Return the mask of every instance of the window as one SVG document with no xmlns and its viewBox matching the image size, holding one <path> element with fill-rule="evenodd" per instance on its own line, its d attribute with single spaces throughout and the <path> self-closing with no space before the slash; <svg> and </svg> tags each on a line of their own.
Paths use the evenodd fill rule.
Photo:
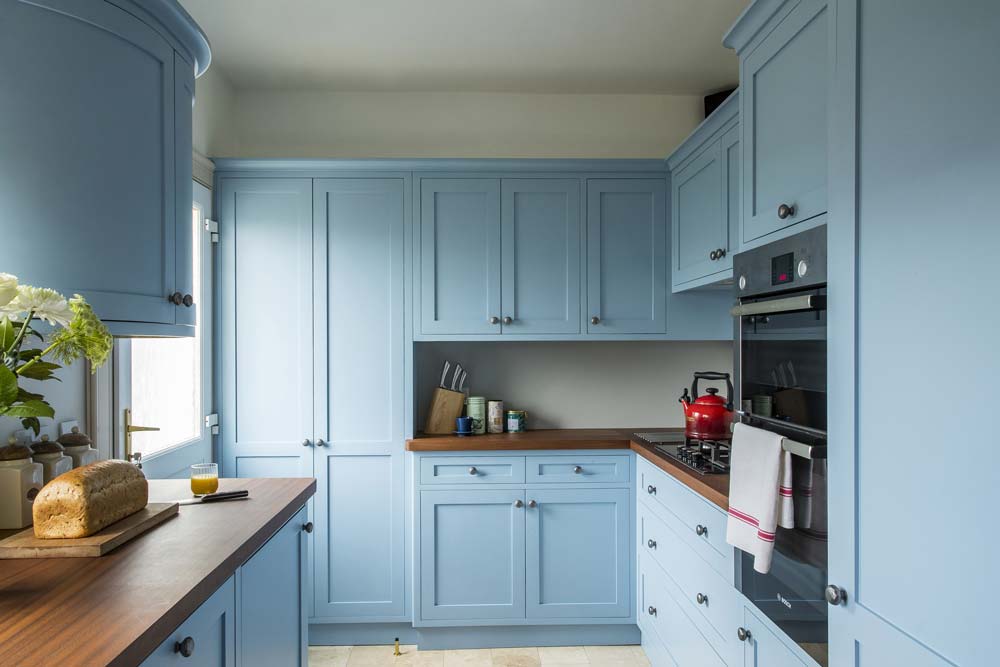
<svg viewBox="0 0 1000 667">
<path fill-rule="evenodd" d="M 196 308 L 195 336 L 190 338 L 146 338 L 120 339 L 116 344 L 114 376 L 120 446 L 118 456 L 124 458 L 127 450 L 140 461 L 148 478 L 186 476 L 188 465 L 212 460 L 211 435 L 204 418 L 211 410 L 211 328 L 211 241 L 204 222 L 210 214 L 210 191 L 195 182 L 195 199 L 192 209 L 193 259 L 194 275 L 193 285 Z"/>
</svg>

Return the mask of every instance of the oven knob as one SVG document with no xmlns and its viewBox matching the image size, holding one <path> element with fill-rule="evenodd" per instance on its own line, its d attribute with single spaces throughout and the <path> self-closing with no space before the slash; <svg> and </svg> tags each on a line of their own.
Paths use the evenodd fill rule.
<svg viewBox="0 0 1000 667">
<path fill-rule="evenodd" d="M 738 281 L 739 289 L 743 291 L 746 287 L 747 283 L 747 279 L 745 275 L 741 275 Z"/>
<path fill-rule="evenodd" d="M 806 276 L 808 270 L 808 266 L 806 260 L 800 260 L 797 265 L 797 275 L 801 278 Z"/>
</svg>

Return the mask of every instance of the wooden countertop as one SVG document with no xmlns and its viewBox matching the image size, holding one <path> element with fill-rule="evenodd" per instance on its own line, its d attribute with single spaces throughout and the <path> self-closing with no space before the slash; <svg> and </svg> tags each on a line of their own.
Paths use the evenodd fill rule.
<svg viewBox="0 0 1000 667">
<path fill-rule="evenodd" d="M 635 437 L 635 432 L 683 432 L 682 428 L 655 428 L 606 429 L 566 429 L 532 430 L 521 433 L 488 434 L 464 437 L 451 435 L 431 436 L 422 435 L 407 441 L 406 450 L 417 452 L 449 452 L 575 449 L 630 449 L 674 477 L 694 491 L 724 510 L 728 510 L 729 475 L 700 475 L 667 458 L 651 445 Z"/>
<path fill-rule="evenodd" d="M 180 506 L 179 515 L 105 556 L 96 558 L 0 560 L 0 664 L 7 666 L 38 665 L 86 666 L 139 664 L 252 555 L 315 493 L 315 479 L 220 479 L 220 490 L 249 489 L 250 500 L 209 505 Z M 150 501 L 165 501 L 191 497 L 188 480 L 150 480 Z"/>
</svg>

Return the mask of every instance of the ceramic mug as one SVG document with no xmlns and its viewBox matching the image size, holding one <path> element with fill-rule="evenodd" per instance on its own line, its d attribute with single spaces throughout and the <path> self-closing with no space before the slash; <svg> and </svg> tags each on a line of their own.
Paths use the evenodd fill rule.
<svg viewBox="0 0 1000 667">
<path fill-rule="evenodd" d="M 471 433 L 473 429 L 473 421 L 471 417 L 466 416 L 456 417 L 456 431 L 460 433 Z"/>
</svg>

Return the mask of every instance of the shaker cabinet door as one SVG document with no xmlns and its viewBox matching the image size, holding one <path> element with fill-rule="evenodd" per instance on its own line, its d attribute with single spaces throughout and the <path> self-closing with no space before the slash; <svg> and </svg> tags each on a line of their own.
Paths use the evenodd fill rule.
<svg viewBox="0 0 1000 667">
<path fill-rule="evenodd" d="M 802 0 L 741 63 L 741 123 L 743 128 L 742 223 L 744 243 L 827 212 L 827 127 L 828 37 L 826 0 Z"/>
<path fill-rule="evenodd" d="M 420 251 L 420 331 L 424 334 L 501 334 L 501 283 L 500 183 L 498 179 L 456 179 L 425 179 L 421 180 L 419 241 Z"/>
<path fill-rule="evenodd" d="M 587 309 L 588 334 L 664 334 L 667 329 L 666 299 L 667 285 L 667 222 L 665 181 L 658 179 L 590 179 L 587 186 Z"/>
<path fill-rule="evenodd" d="M 5 252 L 4 269 L 27 283 L 55 288 L 69 296 L 79 291 L 116 333 L 135 333 L 121 322 L 174 325 L 178 308 L 166 298 L 179 288 L 175 242 L 176 225 L 191 222 L 189 179 L 185 210 L 177 211 L 175 155 L 179 148 L 190 169 L 191 133 L 184 117 L 175 128 L 175 53 L 169 44 L 152 28 L 110 2 L 79 2 L 72 0 L 37 0 L 0 3 L 0 112 L 4 128 L 0 135 L 0 199 L 4 206 L 0 230 L 5 238 L 17 240 L 18 252 Z"/>
<path fill-rule="evenodd" d="M 726 174 L 720 141 L 716 140 L 700 154 L 671 175 L 672 199 L 672 222 L 673 284 L 677 285 L 724 270 L 727 266 L 718 259 L 718 249 L 726 250 L 726 256 L 721 261 L 728 259 L 728 222 L 725 209 L 726 201 L 725 184 Z"/>
<path fill-rule="evenodd" d="M 141 667 L 235 667 L 238 663 L 236 656 L 236 576 L 229 579 L 179 626 L 141 663 Z"/>
<path fill-rule="evenodd" d="M 578 179 L 537 179 L 504 179 L 501 186 L 502 274 L 502 326 L 504 334 L 543 334 L 580 333 L 580 256 L 581 248 L 580 183 Z"/>
</svg>

